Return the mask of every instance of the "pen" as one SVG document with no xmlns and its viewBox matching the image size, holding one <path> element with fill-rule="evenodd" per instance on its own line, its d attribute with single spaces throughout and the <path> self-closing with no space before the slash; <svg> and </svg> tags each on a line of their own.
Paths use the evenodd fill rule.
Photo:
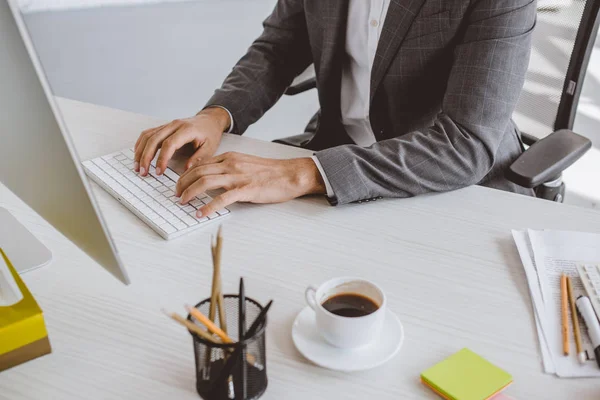
<svg viewBox="0 0 600 400">
<path fill-rule="evenodd" d="M 242 359 L 244 358 L 246 353 L 245 348 L 246 322 L 245 323 L 246 313 L 246 302 L 245 293 L 244 282 L 243 278 L 240 278 L 239 289 L 239 302 L 238 329 L 239 345 L 241 349 L 242 355 Z M 242 362 L 240 365 L 240 376 L 241 396 L 242 400 L 246 398 L 246 364 Z"/>
<path fill-rule="evenodd" d="M 594 350 L 595 357 L 599 367 L 600 367 L 600 323 L 597 318 L 593 309 L 590 301 L 587 296 L 579 296 L 576 302 L 577 307 L 584 321 L 588 331 L 589 336 L 593 346 Z"/>
<path fill-rule="evenodd" d="M 272 299 L 262 310 L 256 318 L 248 330 L 245 337 L 249 338 L 253 337 L 256 333 L 258 329 L 264 322 L 266 318 L 268 310 L 269 310 L 273 302 Z"/>
</svg>

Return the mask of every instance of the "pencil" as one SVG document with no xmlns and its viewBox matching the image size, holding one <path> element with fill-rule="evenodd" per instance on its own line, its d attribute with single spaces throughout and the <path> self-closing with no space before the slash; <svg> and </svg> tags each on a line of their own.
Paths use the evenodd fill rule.
<svg viewBox="0 0 600 400">
<path fill-rule="evenodd" d="M 222 254 L 222 246 L 223 242 L 222 231 L 222 226 L 219 226 L 218 233 L 217 231 L 216 247 L 215 251 L 216 255 L 215 272 L 214 272 L 217 277 L 217 299 L 219 314 L 219 318 L 221 329 L 227 334 L 227 320 L 225 312 L 224 304 L 224 300 L 222 290 L 221 262 Z"/>
<path fill-rule="evenodd" d="M 201 312 L 197 309 L 186 304 L 185 308 L 193 317 L 206 326 L 208 330 L 220 337 L 223 343 L 233 343 L 233 341 L 227 334 L 227 333 L 222 330 Z"/>
<path fill-rule="evenodd" d="M 218 284 L 216 271 L 217 267 L 216 268 L 217 259 L 215 246 L 213 244 L 213 240 L 211 236 L 211 250 L 213 262 L 213 271 L 211 292 L 211 296 L 209 312 L 209 320 L 214 321 L 216 314 L 217 300 Z"/>
<path fill-rule="evenodd" d="M 564 356 L 569 355 L 569 339 L 568 330 L 569 332 L 568 323 L 568 303 L 567 282 L 567 278 L 565 274 L 562 274 L 560 279 L 561 297 L 561 325 L 563 345 L 563 352 Z"/>
<path fill-rule="evenodd" d="M 212 335 L 195 324 L 176 313 L 170 313 L 164 310 L 162 311 L 172 319 L 177 322 L 184 326 L 204 339 L 214 343 L 219 343 Z"/>
<path fill-rule="evenodd" d="M 583 352 L 581 341 L 581 335 L 579 325 L 578 317 L 574 295 L 572 285 L 571 278 L 567 276 L 567 288 L 571 312 L 572 322 L 577 354 L 579 362 L 583 364 L 586 360 L 585 352 Z"/>
</svg>

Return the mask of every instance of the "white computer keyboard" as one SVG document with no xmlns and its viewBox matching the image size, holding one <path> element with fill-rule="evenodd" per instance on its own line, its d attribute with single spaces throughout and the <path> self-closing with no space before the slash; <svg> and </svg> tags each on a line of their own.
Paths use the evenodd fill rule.
<svg viewBox="0 0 600 400">
<path fill-rule="evenodd" d="M 170 239 L 184 234 L 221 218 L 230 213 L 229 209 L 224 209 L 201 219 L 196 218 L 196 210 L 212 200 L 208 195 L 204 194 L 193 199 L 186 205 L 179 205 L 179 199 L 175 195 L 175 188 L 179 175 L 169 168 L 161 175 L 156 175 L 155 168 L 155 160 L 152 161 L 147 177 L 142 177 L 133 171 L 134 155 L 132 150 L 128 149 L 83 162 L 84 168 L 88 176 L 152 228 L 165 239 Z"/>
<path fill-rule="evenodd" d="M 600 320 L 600 264 L 589 264 L 579 264 L 577 267 L 579 275 L 597 316 Z"/>
</svg>

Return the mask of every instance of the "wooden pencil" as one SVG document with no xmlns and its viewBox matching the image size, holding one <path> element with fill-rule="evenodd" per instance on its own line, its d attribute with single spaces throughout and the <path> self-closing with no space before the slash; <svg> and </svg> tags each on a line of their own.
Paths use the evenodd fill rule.
<svg viewBox="0 0 600 400">
<path fill-rule="evenodd" d="M 220 342 L 208 332 L 203 329 L 197 325 L 186 319 L 182 316 L 174 312 L 170 313 L 163 310 L 165 314 L 175 321 L 184 326 L 189 330 L 197 334 L 204 339 L 216 344 Z"/>
<path fill-rule="evenodd" d="M 217 275 L 217 300 L 219 315 L 219 320 L 221 328 L 227 334 L 227 321 L 224 304 L 224 300 L 222 290 L 221 262 L 222 256 L 222 245 L 223 241 L 222 232 L 222 228 L 223 227 L 219 226 L 216 242 L 216 251 L 215 249 L 216 256 L 215 271 L 215 275 Z"/>
<path fill-rule="evenodd" d="M 573 330 L 576 348 L 577 355 L 581 363 L 585 363 L 586 359 L 583 350 L 581 340 L 581 335 L 579 325 L 578 317 L 574 295 L 572 285 L 571 278 L 567 276 L 566 280 L 567 284 L 567 288 L 570 307 L 572 320 Z"/>
<path fill-rule="evenodd" d="M 567 282 L 566 275 L 562 274 L 560 279 L 561 297 L 561 326 L 563 346 L 563 355 L 569 355 L 569 335 L 568 312 L 568 303 Z"/>
<path fill-rule="evenodd" d="M 213 244 L 213 239 L 211 235 L 211 249 L 213 265 L 213 271 L 211 293 L 211 297 L 209 308 L 209 318 L 212 322 L 215 320 L 217 304 L 217 299 L 218 285 L 217 274 L 215 273 L 217 268 L 216 265 L 216 250 Z"/>
<path fill-rule="evenodd" d="M 221 329 L 212 321 L 201 312 L 197 309 L 188 305 L 184 306 L 188 312 L 197 320 L 201 323 L 204 324 L 209 331 L 219 336 L 223 343 L 233 343 L 234 341 Z"/>
</svg>

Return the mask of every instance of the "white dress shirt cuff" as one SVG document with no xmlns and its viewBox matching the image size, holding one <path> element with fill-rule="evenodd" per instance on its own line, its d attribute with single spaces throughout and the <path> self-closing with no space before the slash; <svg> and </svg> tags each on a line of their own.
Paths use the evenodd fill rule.
<svg viewBox="0 0 600 400">
<path fill-rule="evenodd" d="M 321 164 L 316 156 L 312 156 L 311 158 L 315 163 L 318 169 L 325 184 L 326 189 L 327 197 L 332 198 L 335 196 L 331 185 L 327 177 Z"/>
<path fill-rule="evenodd" d="M 226 108 L 222 106 L 218 105 L 213 105 L 206 107 L 208 108 L 213 107 L 220 108 L 226 111 L 229 116 L 230 123 L 229 128 L 225 133 L 232 133 L 234 128 L 234 120 L 232 115 L 230 111 Z"/>
</svg>

